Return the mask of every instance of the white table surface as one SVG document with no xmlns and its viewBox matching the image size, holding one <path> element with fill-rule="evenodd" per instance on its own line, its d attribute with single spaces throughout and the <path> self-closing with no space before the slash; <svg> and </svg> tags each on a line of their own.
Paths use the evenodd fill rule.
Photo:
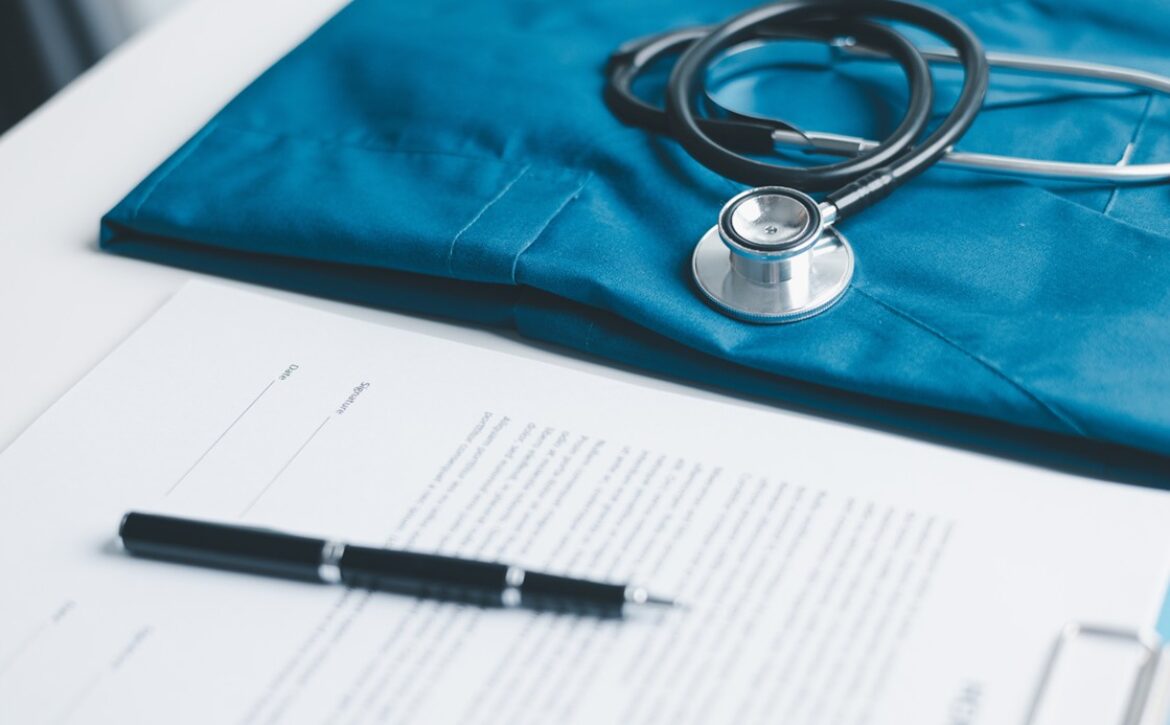
<svg viewBox="0 0 1170 725">
<path fill-rule="evenodd" d="M 342 0 L 192 0 L 157 25 L 127 43 L 0 139 L 0 451 L 186 282 L 199 274 L 107 254 L 96 246 L 100 218 L 241 89 L 346 3 Z M 647 385 L 758 407 L 754 404 L 634 374 L 527 343 L 504 333 L 443 323 L 265 289 L 266 293 L 382 323 L 512 352 Z"/>
<path fill-rule="evenodd" d="M 345 4 L 345 0 L 191 0 L 159 24 L 127 43 L 0 139 L 0 451 L 178 290 L 194 273 L 103 253 L 97 247 L 99 218 L 249 82 Z M 644 385 L 774 411 L 776 415 L 803 415 L 626 371 L 525 342 L 505 333 L 444 323 L 265 289 L 265 293 L 376 322 L 480 345 Z M 931 457 L 937 467 L 959 464 L 968 453 Z M 1170 601 L 1159 629 L 1170 631 Z"/>
</svg>

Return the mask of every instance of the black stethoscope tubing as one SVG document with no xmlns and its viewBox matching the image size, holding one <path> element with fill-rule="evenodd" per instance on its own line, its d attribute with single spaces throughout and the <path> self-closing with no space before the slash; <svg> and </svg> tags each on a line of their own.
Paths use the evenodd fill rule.
<svg viewBox="0 0 1170 725">
<path fill-rule="evenodd" d="M 717 173 L 752 186 L 783 186 L 810 192 L 828 192 L 824 201 L 835 206 L 838 220 L 872 205 L 941 158 L 972 124 L 981 108 L 989 81 L 989 68 L 981 42 L 965 25 L 943 12 L 899 0 L 792 0 L 749 10 L 717 26 L 684 29 L 633 41 L 615 51 L 607 69 L 606 101 L 622 121 L 674 137 L 694 159 Z M 844 35 L 889 54 L 904 71 L 910 91 L 906 113 L 896 129 L 869 152 L 843 161 L 803 168 L 774 164 L 744 155 L 772 152 L 772 131 L 793 128 L 780 121 L 739 118 L 709 118 L 701 115 L 700 104 L 708 66 L 728 49 L 750 40 L 801 37 L 828 41 Z M 929 31 L 953 47 L 964 70 L 963 85 L 955 105 L 935 130 L 918 141 L 931 116 L 934 91 L 927 61 L 909 39 L 876 19 L 902 22 Z M 631 89 L 635 80 L 652 62 L 681 50 L 667 83 L 665 109 L 659 109 L 637 97 Z"/>
</svg>

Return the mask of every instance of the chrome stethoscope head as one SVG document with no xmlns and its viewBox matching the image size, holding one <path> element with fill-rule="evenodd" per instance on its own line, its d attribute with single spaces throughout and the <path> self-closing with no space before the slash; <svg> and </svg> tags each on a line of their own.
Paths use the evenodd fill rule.
<svg viewBox="0 0 1170 725">
<path fill-rule="evenodd" d="M 832 204 L 820 204 L 803 192 L 780 186 L 765 186 L 748 190 L 730 199 L 720 212 L 718 224 L 710 229 L 697 244 L 692 259 L 693 276 L 700 290 L 717 307 L 733 317 L 754 322 L 776 324 L 797 321 L 819 314 L 841 298 L 852 279 L 854 265 L 853 251 L 846 239 L 831 225 L 837 214 Z"/>
</svg>

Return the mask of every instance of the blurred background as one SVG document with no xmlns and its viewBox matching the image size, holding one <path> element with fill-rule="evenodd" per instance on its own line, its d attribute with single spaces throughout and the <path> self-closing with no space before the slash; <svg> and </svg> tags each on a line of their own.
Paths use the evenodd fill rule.
<svg viewBox="0 0 1170 725">
<path fill-rule="evenodd" d="M 187 0 L 0 0 L 0 134 L 10 127 L 127 38 Z"/>
</svg>

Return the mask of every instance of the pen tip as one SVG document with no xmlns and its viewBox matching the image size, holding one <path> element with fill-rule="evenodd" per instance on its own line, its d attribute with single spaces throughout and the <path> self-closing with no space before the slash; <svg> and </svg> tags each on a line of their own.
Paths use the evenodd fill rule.
<svg viewBox="0 0 1170 725">
<path fill-rule="evenodd" d="M 657 596 L 650 594 L 644 587 L 629 587 L 626 591 L 626 601 L 634 604 L 667 607 L 681 607 L 680 603 L 672 598 Z"/>
<path fill-rule="evenodd" d="M 685 609 L 685 606 L 673 598 L 655 596 L 649 594 L 646 600 L 646 604 L 659 606 Z"/>
</svg>

